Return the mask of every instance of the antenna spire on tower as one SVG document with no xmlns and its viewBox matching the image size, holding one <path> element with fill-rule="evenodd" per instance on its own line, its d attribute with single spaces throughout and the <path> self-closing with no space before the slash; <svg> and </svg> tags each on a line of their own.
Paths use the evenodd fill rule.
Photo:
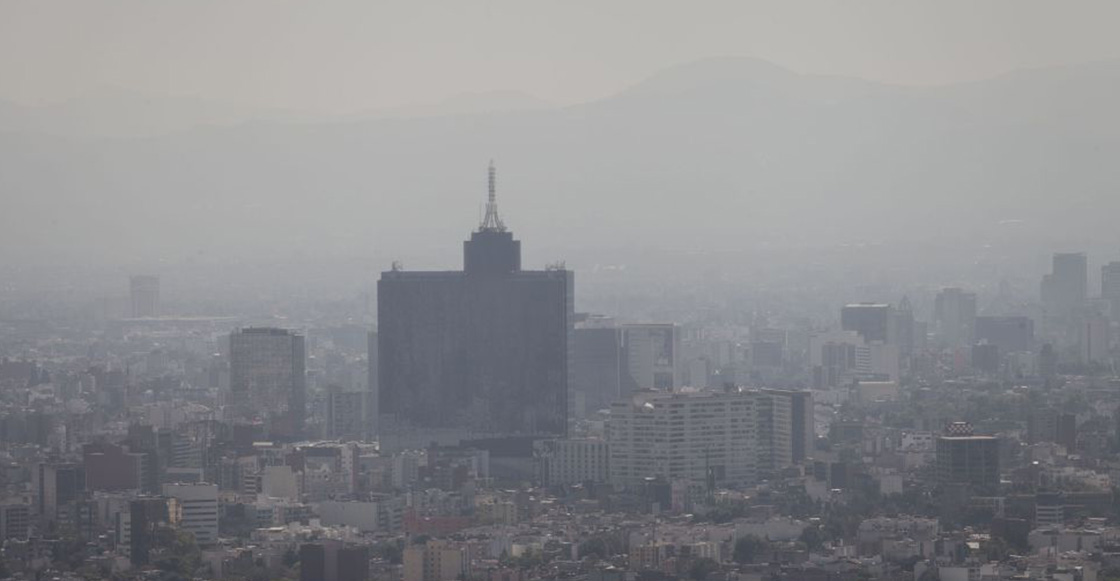
<svg viewBox="0 0 1120 581">
<path fill-rule="evenodd" d="M 498 214 L 496 199 L 496 169 L 493 160 L 491 160 L 488 169 L 488 200 L 485 215 L 480 225 L 479 231 L 503 232 L 507 229 Z"/>
</svg>

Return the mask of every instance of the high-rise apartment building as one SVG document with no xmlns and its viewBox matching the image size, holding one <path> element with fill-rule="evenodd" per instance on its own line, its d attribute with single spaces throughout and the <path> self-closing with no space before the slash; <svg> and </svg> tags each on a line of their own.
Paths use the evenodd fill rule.
<svg viewBox="0 0 1120 581">
<path fill-rule="evenodd" d="M 160 281 L 158 277 L 149 275 L 136 275 L 130 277 L 130 316 L 134 318 L 155 317 L 160 314 Z"/>
<path fill-rule="evenodd" d="M 610 455 L 609 462 L 610 481 L 615 485 L 632 488 L 642 486 L 648 478 L 659 478 L 670 482 L 679 480 L 703 483 L 711 487 L 750 484 L 757 480 L 759 412 L 759 393 L 734 390 L 725 392 L 676 392 L 652 391 L 636 394 L 630 401 L 616 402 L 612 407 L 607 431 Z"/>
<path fill-rule="evenodd" d="M 291 440 L 303 437 L 306 409 L 305 345 L 303 336 L 286 329 L 253 327 L 238 330 L 230 335 L 230 402 L 237 418 L 263 421 L 269 438 Z"/>
<path fill-rule="evenodd" d="M 943 343 L 951 347 L 969 347 L 975 341 L 976 297 L 974 293 L 966 292 L 959 288 L 945 288 L 937 294 L 934 307 L 934 319 L 937 338 Z"/>
<path fill-rule="evenodd" d="M 397 268 L 383 273 L 378 283 L 379 407 L 382 432 L 419 427 L 427 436 L 440 429 L 454 437 L 472 436 L 566 435 L 568 419 L 569 350 L 573 324 L 573 274 L 559 265 L 542 271 L 521 270 L 520 245 L 498 216 L 494 193 L 494 171 L 491 165 L 490 196 L 485 219 L 464 245 L 464 271 L 412 272 Z"/>
</svg>

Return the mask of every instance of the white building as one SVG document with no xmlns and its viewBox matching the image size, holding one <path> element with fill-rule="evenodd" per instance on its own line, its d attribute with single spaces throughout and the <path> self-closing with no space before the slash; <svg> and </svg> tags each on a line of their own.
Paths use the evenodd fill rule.
<svg viewBox="0 0 1120 581">
<path fill-rule="evenodd" d="M 649 477 L 659 477 L 667 481 L 684 480 L 707 482 L 709 478 L 719 485 L 743 485 L 751 483 L 757 479 L 757 450 L 758 392 L 641 392 L 630 401 L 613 403 L 607 429 L 609 447 L 609 470 L 611 482 L 618 486 L 639 486 Z"/>
<path fill-rule="evenodd" d="M 206 545 L 214 543 L 218 537 L 218 489 L 217 485 L 205 483 L 169 483 L 163 485 L 163 495 L 177 499 L 175 520 L 181 529 L 194 535 L 196 543 L 200 545 Z"/>
<path fill-rule="evenodd" d="M 606 483 L 609 477 L 609 446 L 605 440 L 588 438 L 579 439 L 542 440 L 534 444 L 539 481 L 545 486 L 578 484 L 587 482 Z"/>
</svg>

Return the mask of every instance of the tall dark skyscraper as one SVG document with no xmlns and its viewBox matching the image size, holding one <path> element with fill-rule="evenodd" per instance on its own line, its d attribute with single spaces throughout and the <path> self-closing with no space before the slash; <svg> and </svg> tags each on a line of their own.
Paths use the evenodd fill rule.
<svg viewBox="0 0 1120 581">
<path fill-rule="evenodd" d="M 230 378 L 231 402 L 238 418 L 263 421 L 269 438 L 285 440 L 302 438 L 306 412 L 305 344 L 304 337 L 288 330 L 275 328 L 248 328 L 237 330 L 230 335 Z"/>
<path fill-rule="evenodd" d="M 573 274 L 562 268 L 533 271 L 521 270 L 520 244 L 500 219 L 495 200 L 495 172 L 491 164 L 489 200 L 484 220 L 464 245 L 464 271 L 410 272 L 395 269 L 383 273 L 378 285 L 379 411 L 388 424 L 428 429 L 445 428 L 471 434 L 502 435 L 562 435 L 566 433 L 569 347 L 574 317 Z"/>
<path fill-rule="evenodd" d="M 858 303 L 844 306 L 841 311 L 841 326 L 843 330 L 857 331 L 864 340 L 869 342 L 874 341 L 891 342 L 891 332 L 893 309 L 889 304 L 865 303 Z"/>
</svg>

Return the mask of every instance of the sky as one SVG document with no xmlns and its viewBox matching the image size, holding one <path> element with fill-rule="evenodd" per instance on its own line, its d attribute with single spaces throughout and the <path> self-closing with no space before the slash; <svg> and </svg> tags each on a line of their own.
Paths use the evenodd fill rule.
<svg viewBox="0 0 1120 581">
<path fill-rule="evenodd" d="M 515 90 L 557 104 L 584 102 L 612 94 L 672 65 L 712 56 L 743 56 L 763 59 L 801 73 L 850 76 L 901 84 L 942 84 L 987 78 L 1011 70 L 1120 58 L 1119 3 L 1112 0 L 1047 1 L 1043 0 L 831 1 L 502 0 L 396 1 L 370 0 L 193 0 L 185 3 L 142 0 L 86 0 L 66 2 L 0 0 L 0 98 L 27 104 L 41 104 L 122 92 L 207 99 L 252 106 L 334 114 L 438 101 L 466 93 Z"/>
</svg>

